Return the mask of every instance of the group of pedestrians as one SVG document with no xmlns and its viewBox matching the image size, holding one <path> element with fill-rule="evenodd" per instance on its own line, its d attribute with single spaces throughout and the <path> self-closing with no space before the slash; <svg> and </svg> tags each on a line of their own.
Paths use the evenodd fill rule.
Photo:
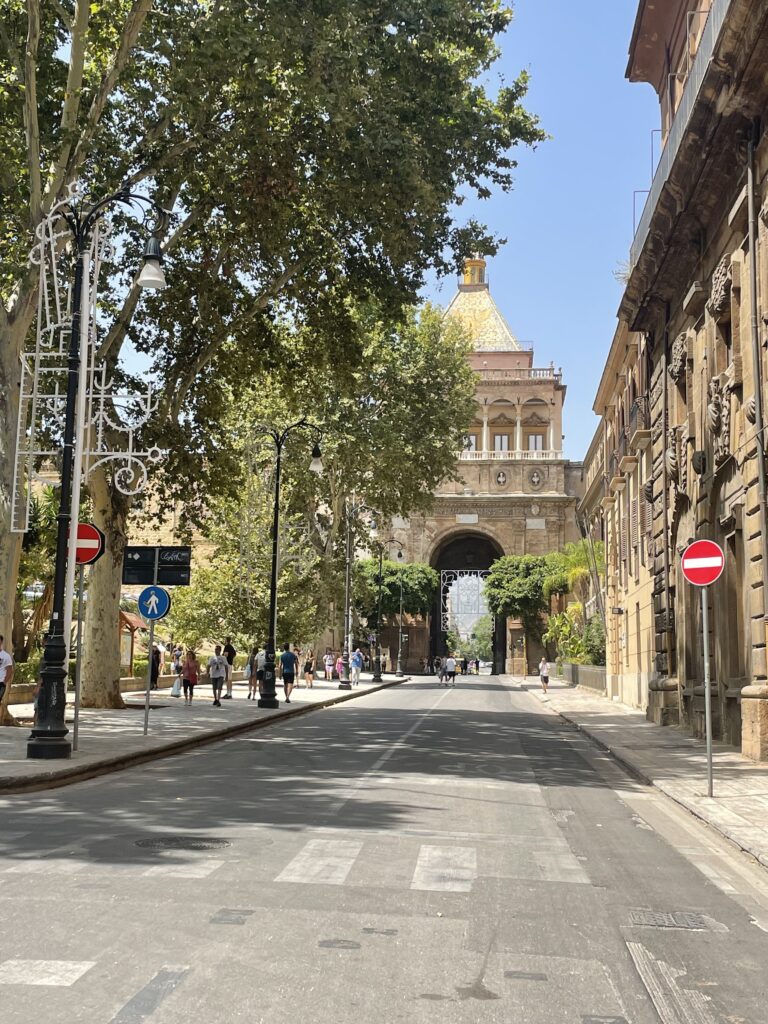
<svg viewBox="0 0 768 1024">
<path fill-rule="evenodd" d="M 478 659 L 468 659 L 464 657 L 459 660 L 452 653 L 444 658 L 436 656 L 433 661 L 433 670 L 438 679 L 440 685 L 455 685 L 456 675 L 479 674 L 480 663 Z"/>
</svg>

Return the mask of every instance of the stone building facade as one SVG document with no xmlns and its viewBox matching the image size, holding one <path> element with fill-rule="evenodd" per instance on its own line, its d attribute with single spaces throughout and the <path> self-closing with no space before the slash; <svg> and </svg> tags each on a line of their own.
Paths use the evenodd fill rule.
<svg viewBox="0 0 768 1024">
<path fill-rule="evenodd" d="M 490 292 L 485 260 L 468 260 L 458 291 L 445 313 L 460 318 L 469 328 L 473 349 L 469 358 L 477 374 L 477 413 L 459 460 L 458 481 L 445 481 L 438 491 L 430 514 L 394 523 L 394 537 L 408 560 L 428 563 L 444 572 L 486 570 L 501 555 L 545 554 L 578 539 L 575 510 L 582 483 L 582 464 L 568 462 L 563 455 L 563 408 L 566 392 L 561 371 L 552 366 L 535 366 L 534 351 L 519 344 L 497 307 Z M 497 623 L 495 645 L 496 670 L 520 672 L 534 669 L 540 652 L 526 649 L 519 622 Z M 416 668 L 421 659 L 440 652 L 440 607 L 434 609 L 430 622 L 409 624 L 409 667 Z"/>
<path fill-rule="evenodd" d="M 766 577 L 768 573 L 765 465 L 765 348 L 768 326 L 768 142 L 762 125 L 768 105 L 768 0 L 714 0 L 696 6 L 676 0 L 662 4 L 641 0 L 629 54 L 628 78 L 651 84 L 659 96 L 663 149 L 631 251 L 627 282 L 619 312 L 620 323 L 595 406 L 603 418 L 605 527 L 609 542 L 609 603 L 632 619 L 632 606 L 644 608 L 649 588 L 652 615 L 639 616 L 635 643 L 640 655 L 635 666 L 621 666 L 648 680 L 648 716 L 660 723 L 681 722 L 700 735 L 704 720 L 700 594 L 682 580 L 679 557 L 690 539 L 704 537 L 717 541 L 726 552 L 726 572 L 709 592 L 715 733 L 756 759 L 768 759 L 768 682 L 766 668 Z M 638 451 L 632 415 L 648 418 L 649 436 Z"/>
</svg>

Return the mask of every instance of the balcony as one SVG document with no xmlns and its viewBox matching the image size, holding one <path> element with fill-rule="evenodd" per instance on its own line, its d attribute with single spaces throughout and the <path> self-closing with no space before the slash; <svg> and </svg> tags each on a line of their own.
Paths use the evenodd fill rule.
<svg viewBox="0 0 768 1024">
<path fill-rule="evenodd" d="M 543 461 L 560 460 L 564 457 L 562 451 L 548 450 L 536 450 L 528 451 L 511 450 L 509 451 L 462 451 L 459 456 L 460 461 L 474 462 L 493 461 L 509 462 L 516 461 Z"/>
<path fill-rule="evenodd" d="M 635 400 L 630 411 L 628 432 L 630 453 L 643 450 L 649 445 L 651 439 L 650 420 L 648 400 L 645 395 Z"/>
<path fill-rule="evenodd" d="M 560 384 L 562 380 L 562 371 L 551 366 L 546 368 L 538 368 L 524 367 L 513 369 L 505 369 L 483 368 L 478 371 L 483 380 L 535 381 L 546 382 Z"/>
<path fill-rule="evenodd" d="M 694 110 L 728 12 L 733 0 L 714 0 L 709 13 L 687 81 L 655 173 L 649 194 L 636 230 L 635 236 L 630 252 L 630 273 L 635 268 L 650 233 L 651 222 L 664 188 L 669 178 Z"/>
</svg>

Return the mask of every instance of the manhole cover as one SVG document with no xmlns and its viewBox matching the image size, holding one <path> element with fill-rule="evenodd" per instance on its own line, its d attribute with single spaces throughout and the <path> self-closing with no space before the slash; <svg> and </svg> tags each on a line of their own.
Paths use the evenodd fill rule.
<svg viewBox="0 0 768 1024">
<path fill-rule="evenodd" d="M 648 910 L 631 910 L 630 915 L 631 924 L 641 926 L 657 928 L 670 928 L 694 930 L 709 930 L 709 923 L 701 914 L 682 912 L 664 912 Z"/>
<path fill-rule="evenodd" d="M 175 836 L 160 836 L 137 841 L 136 845 L 143 848 L 200 851 L 219 849 L 229 847 L 231 843 L 222 839 L 207 837 Z"/>
</svg>

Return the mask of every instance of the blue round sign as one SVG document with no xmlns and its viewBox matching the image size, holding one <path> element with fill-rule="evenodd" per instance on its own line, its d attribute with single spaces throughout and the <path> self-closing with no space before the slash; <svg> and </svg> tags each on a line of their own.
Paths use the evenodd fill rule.
<svg viewBox="0 0 768 1024">
<path fill-rule="evenodd" d="M 138 597 L 138 610 L 145 619 L 152 621 L 161 619 L 167 615 L 171 606 L 171 598 L 167 589 L 154 585 L 144 589 Z"/>
</svg>

